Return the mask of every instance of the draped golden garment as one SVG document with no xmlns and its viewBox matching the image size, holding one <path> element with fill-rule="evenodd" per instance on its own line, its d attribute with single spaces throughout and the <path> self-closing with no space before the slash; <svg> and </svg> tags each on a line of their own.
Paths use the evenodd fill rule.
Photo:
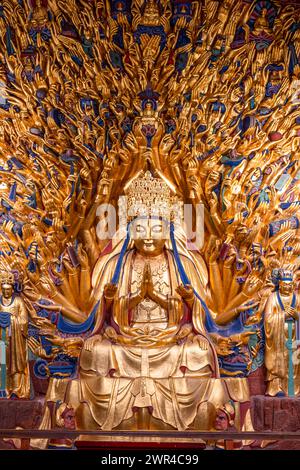
<svg viewBox="0 0 300 470">
<path fill-rule="evenodd" d="M 122 422 L 130 419 L 137 408 L 147 407 L 153 417 L 179 430 L 192 427 L 201 404 L 208 401 L 218 408 L 230 398 L 244 401 L 248 400 L 248 391 L 242 379 L 230 380 L 231 387 L 226 387 L 220 378 L 216 352 L 204 328 L 204 313 L 199 299 L 195 298 L 192 314 L 194 332 L 182 342 L 176 342 L 176 335 L 180 330 L 185 313 L 182 302 L 175 290 L 181 282 L 172 250 L 165 249 L 164 255 L 167 265 L 168 289 L 168 318 L 158 326 L 147 322 L 135 323 L 130 316 L 128 309 L 128 301 L 134 285 L 132 275 L 137 251 L 133 248 L 128 250 L 124 258 L 118 288 L 118 298 L 114 302 L 112 314 L 112 323 L 118 334 L 118 339 L 112 342 L 106 334 L 98 337 L 91 348 L 88 339 L 82 351 L 80 361 L 80 375 L 79 400 L 88 406 L 93 422 L 89 421 L 87 426 L 107 430 L 118 427 Z M 98 319 L 95 326 L 94 334 L 104 331 L 102 327 L 104 304 L 102 296 L 104 285 L 111 281 L 116 265 L 118 256 L 108 256 L 99 260 L 95 268 L 94 291 L 95 298 L 100 300 Z M 192 257 L 180 256 L 186 273 L 197 292 L 203 294 L 202 278 Z M 145 346 L 139 343 L 139 335 L 147 335 L 148 341 Z"/>
</svg>

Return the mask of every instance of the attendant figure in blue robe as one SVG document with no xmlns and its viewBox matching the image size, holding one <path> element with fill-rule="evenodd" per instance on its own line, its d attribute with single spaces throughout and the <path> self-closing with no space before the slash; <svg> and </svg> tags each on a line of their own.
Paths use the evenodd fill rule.
<svg viewBox="0 0 300 470">
<path fill-rule="evenodd" d="M 6 396 L 9 398 L 30 398 L 30 382 L 28 358 L 27 344 L 28 316 L 25 304 L 22 298 L 14 293 L 14 276 L 10 273 L 3 276 L 1 283 L 1 288 L 2 294 L 0 298 L 0 331 L 2 346 L 4 342 L 5 348 L 5 358 L 1 357 L 2 369 L 1 382 L 2 396 Z"/>
</svg>

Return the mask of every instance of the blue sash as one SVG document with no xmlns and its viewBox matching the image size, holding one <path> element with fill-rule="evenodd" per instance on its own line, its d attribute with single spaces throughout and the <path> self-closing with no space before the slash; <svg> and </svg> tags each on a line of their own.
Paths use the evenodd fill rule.
<svg viewBox="0 0 300 470">
<path fill-rule="evenodd" d="M 98 301 L 95 306 L 93 310 L 87 319 L 83 323 L 77 324 L 65 319 L 60 313 L 57 324 L 57 329 L 61 332 L 71 334 L 80 334 L 84 333 L 88 331 L 93 327 L 96 313 L 99 305 L 99 301 Z"/>
<path fill-rule="evenodd" d="M 6 364 L 6 346 L 7 332 L 7 328 L 10 327 L 11 321 L 11 314 L 8 312 L 0 312 L 0 326 L 1 330 L 0 349 L 0 398 L 6 398 L 6 383 L 7 379 Z"/>
<path fill-rule="evenodd" d="M 0 312 L 0 327 L 5 329 L 10 326 L 11 322 L 11 314 L 8 312 Z"/>
</svg>

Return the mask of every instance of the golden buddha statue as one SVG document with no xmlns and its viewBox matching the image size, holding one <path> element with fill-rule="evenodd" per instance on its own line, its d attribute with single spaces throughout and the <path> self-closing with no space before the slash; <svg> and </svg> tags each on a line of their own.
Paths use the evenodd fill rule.
<svg viewBox="0 0 300 470">
<path fill-rule="evenodd" d="M 272 31 L 269 25 L 268 16 L 267 18 L 268 12 L 269 11 L 265 8 L 263 8 L 261 12 L 261 16 L 259 16 L 256 20 L 254 24 L 254 33 L 258 34 L 263 33 L 272 33 Z"/>
<path fill-rule="evenodd" d="M 156 26 L 160 24 L 160 15 L 159 8 L 155 0 L 146 0 L 146 2 L 143 16 L 142 17 L 142 23 L 143 25 L 147 25 Z"/>
<path fill-rule="evenodd" d="M 41 0 L 36 0 L 35 5 L 32 12 L 31 20 L 30 22 L 32 27 L 37 28 L 37 27 L 41 27 L 47 24 L 49 20 L 47 8 L 43 5 L 43 1 Z"/>
<path fill-rule="evenodd" d="M 136 429 L 210 429 L 213 411 L 231 398 L 236 401 L 249 401 L 243 379 L 228 379 L 236 383 L 230 389 L 220 377 L 216 351 L 205 329 L 205 312 L 207 307 L 202 300 L 205 296 L 204 287 L 207 281 L 207 274 L 203 260 L 198 255 L 187 250 L 185 236 L 181 227 L 173 222 L 176 206 L 169 211 L 173 201 L 171 190 L 166 181 L 155 177 L 148 171 L 141 177 L 134 178 L 127 186 L 129 222 L 125 239 L 117 232 L 112 242 L 112 250 L 98 259 L 92 274 L 92 297 L 97 309 L 95 325 L 91 336 L 85 340 L 79 361 L 79 378 L 64 389 L 68 392 L 59 398 L 75 404 L 78 428 L 87 430 Z M 58 400 L 57 387 L 53 380 L 47 395 Z"/>
</svg>

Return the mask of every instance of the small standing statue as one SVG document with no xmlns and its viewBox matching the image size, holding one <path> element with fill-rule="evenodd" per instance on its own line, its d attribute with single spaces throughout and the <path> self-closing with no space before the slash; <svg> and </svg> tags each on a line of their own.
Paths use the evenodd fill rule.
<svg viewBox="0 0 300 470">
<path fill-rule="evenodd" d="M 237 429 L 235 425 L 236 412 L 235 411 L 235 406 L 233 402 L 229 401 L 221 407 L 216 410 L 216 414 L 214 426 L 215 430 L 223 433 L 228 432 L 237 432 Z M 226 439 L 222 438 L 212 443 L 208 442 L 209 446 L 211 444 L 215 450 L 238 450 L 243 447 L 241 441 L 234 441 L 231 439 Z"/>
<path fill-rule="evenodd" d="M 1 371 L 1 375 L 0 380 L 1 384 L 0 389 L 2 397 L 15 398 L 30 398 L 30 381 L 27 348 L 27 340 L 28 318 L 26 306 L 20 296 L 15 295 L 14 290 L 14 276 L 10 273 L 4 273 L 1 277 L 0 317 Z"/>
<path fill-rule="evenodd" d="M 60 403 L 56 411 L 56 417 L 55 415 L 56 424 L 56 428 L 66 429 L 68 431 L 76 431 L 76 416 L 75 411 L 72 405 L 64 403 Z M 66 437 L 59 438 L 53 438 L 48 441 L 47 449 L 60 450 L 71 450 L 75 448 L 74 446 L 73 439 Z"/>
<path fill-rule="evenodd" d="M 299 304 L 299 301 L 295 292 L 295 285 L 293 279 L 293 272 L 281 269 L 279 272 L 279 280 L 278 289 L 271 294 L 267 301 L 264 314 L 264 320 L 266 341 L 265 352 L 265 364 L 267 371 L 267 389 L 266 394 L 270 396 L 283 396 L 287 395 L 291 396 L 300 394 L 300 386 L 298 366 L 293 364 L 292 359 L 292 344 L 296 337 L 296 330 L 295 323 L 299 317 L 297 312 Z"/>
</svg>

